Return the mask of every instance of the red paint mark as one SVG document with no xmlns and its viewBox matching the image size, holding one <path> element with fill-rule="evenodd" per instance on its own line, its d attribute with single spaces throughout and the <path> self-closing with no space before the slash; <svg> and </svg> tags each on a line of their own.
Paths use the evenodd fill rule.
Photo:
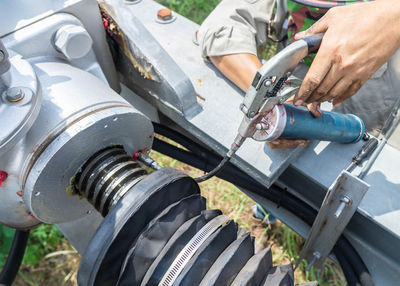
<svg viewBox="0 0 400 286">
<path fill-rule="evenodd" d="M 17 191 L 16 194 L 20 197 L 24 196 L 23 195 L 23 192 L 21 191 Z"/>
<path fill-rule="evenodd" d="M 139 158 L 140 153 L 146 153 L 148 149 L 149 148 L 143 148 L 145 149 L 135 152 L 133 156 L 133 160 L 137 161 Z"/>
<path fill-rule="evenodd" d="M 6 179 L 7 179 L 8 175 L 5 171 L 0 171 L 0 188 L 2 184 Z"/>
<path fill-rule="evenodd" d="M 104 27 L 107 28 L 109 27 L 109 21 L 105 18 L 103 16 L 102 20 L 103 20 Z"/>
<path fill-rule="evenodd" d="M 29 215 L 31 218 L 36 219 L 36 217 L 31 213 L 29 213 Z"/>
</svg>

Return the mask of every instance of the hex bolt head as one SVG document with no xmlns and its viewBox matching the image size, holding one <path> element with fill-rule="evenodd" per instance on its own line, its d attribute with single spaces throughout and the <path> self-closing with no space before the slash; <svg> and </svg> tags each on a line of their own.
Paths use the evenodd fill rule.
<svg viewBox="0 0 400 286">
<path fill-rule="evenodd" d="M 265 86 L 267 87 L 271 86 L 272 82 L 270 80 L 266 80 L 264 83 Z"/>
<path fill-rule="evenodd" d="M 24 98 L 25 94 L 23 90 L 19 87 L 12 87 L 5 92 L 5 96 L 8 102 L 13 103 L 19 102 L 20 101 Z"/>
<path fill-rule="evenodd" d="M 64 54 L 65 57 L 70 60 L 75 59 L 81 58 L 87 54 L 90 50 L 93 42 L 90 36 L 86 30 L 81 26 L 75 25 L 69 24 L 71 25 L 65 25 L 58 29 L 55 35 L 54 40 L 54 44 L 57 50 L 58 51 Z"/>
<path fill-rule="evenodd" d="M 164 9 L 162 9 L 158 10 L 157 14 L 157 18 L 160 20 L 165 21 L 171 20 L 172 18 L 172 13 L 170 9 L 166 8 Z"/>
</svg>

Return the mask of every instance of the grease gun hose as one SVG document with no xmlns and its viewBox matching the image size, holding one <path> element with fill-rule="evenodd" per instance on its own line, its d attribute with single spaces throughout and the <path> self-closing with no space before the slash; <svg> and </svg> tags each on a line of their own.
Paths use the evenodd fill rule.
<svg viewBox="0 0 400 286">
<path fill-rule="evenodd" d="M 0 284 L 8 286 L 12 284 L 16 277 L 22 262 L 25 252 L 29 235 L 29 230 L 16 230 L 8 256 L 5 264 L 0 274 Z"/>
</svg>

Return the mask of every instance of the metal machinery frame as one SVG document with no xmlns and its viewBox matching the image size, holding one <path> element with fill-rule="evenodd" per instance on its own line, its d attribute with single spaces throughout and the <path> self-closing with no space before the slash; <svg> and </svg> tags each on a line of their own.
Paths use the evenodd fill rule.
<svg viewBox="0 0 400 286">
<path fill-rule="evenodd" d="M 163 7 L 154 1 L 103 0 L 98 3 L 94 0 L 50 1 L 40 5 L 20 0 L 9 2 L 0 12 L 3 24 L 0 28 L 0 38 L 8 49 L 22 56 L 43 73 L 55 73 L 65 61 L 73 67 L 89 72 L 95 79 L 83 77 L 75 80 L 84 85 L 91 79 L 92 87 L 102 83 L 121 95 L 120 106 L 128 102 L 136 108 L 137 120 L 133 125 L 137 132 L 147 135 L 142 141 L 136 141 L 132 151 L 151 147 L 153 138 L 151 125 L 144 119 L 143 114 L 152 121 L 171 127 L 205 148 L 223 156 L 227 151 L 242 117 L 239 107 L 244 95 L 223 77 L 213 66 L 202 59 L 195 38 L 198 25 L 175 13 L 169 21 L 163 21 L 157 18 L 157 11 Z M 360 255 L 374 279 L 376 285 L 395 285 L 400 279 L 400 186 L 398 167 L 400 160 L 400 150 L 386 144 L 365 179 L 370 188 L 344 232 L 344 236 L 348 239 Z M 249 140 L 232 160 L 233 164 L 265 188 L 275 185 L 286 189 L 292 195 L 318 210 L 328 188 L 347 166 L 362 144 L 345 145 L 323 142 L 313 142 L 308 148 L 283 151 L 270 150 L 262 143 Z M 84 253 L 93 235 L 104 218 L 84 199 L 74 206 L 74 198 L 65 198 L 71 202 L 69 212 L 63 203 L 57 203 L 58 196 L 46 191 L 42 194 L 35 192 L 35 184 L 44 184 L 39 174 L 37 178 L 31 176 L 25 181 L 32 191 L 24 197 L 31 209 L 38 205 L 37 198 L 49 194 L 41 203 L 54 205 L 43 213 L 38 209 L 36 215 L 39 220 L 28 216 L 21 224 L 12 224 L 12 216 L 8 224 L 18 228 L 32 227 L 40 221 L 55 223 L 80 253 Z M 79 59 L 68 58 L 68 50 L 62 54 L 54 49 L 52 37 L 59 27 L 67 25 L 76 25 L 84 28 L 94 42 L 87 54 Z M 260 191 L 256 193 L 242 188 L 247 194 L 305 238 L 310 228 L 294 214 L 267 199 Z M 55 87 L 51 79 L 40 83 L 50 89 Z M 398 52 L 389 63 L 387 69 L 394 69 L 392 63 L 400 57 Z M 40 63 L 44 58 L 58 63 L 52 66 Z M 55 176 L 55 170 L 48 170 L 47 177 Z M 0 196 L 0 209 L 7 209 L 2 200 Z M 100 14 L 107 23 L 105 33 Z M 132 128 L 128 123 L 117 128 Z M 86 105 L 90 106 L 93 102 L 88 98 Z M 360 168 L 355 168 L 354 173 L 360 172 Z M 41 166 L 35 165 L 39 173 Z M 75 215 L 70 215 L 72 207 Z M 18 153 L 10 153 L 13 157 Z M 113 97 L 109 101 L 117 100 Z"/>
</svg>

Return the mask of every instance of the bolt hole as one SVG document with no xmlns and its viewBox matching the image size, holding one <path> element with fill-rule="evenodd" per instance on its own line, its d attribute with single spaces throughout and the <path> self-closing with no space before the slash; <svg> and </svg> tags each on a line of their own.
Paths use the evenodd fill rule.
<svg viewBox="0 0 400 286">
<path fill-rule="evenodd" d="M 118 120 L 117 116 L 116 118 L 115 116 L 113 119 L 114 122 Z"/>
<path fill-rule="evenodd" d="M 36 197 L 40 196 L 41 193 L 38 191 L 34 193 L 35 198 Z"/>
<path fill-rule="evenodd" d="M 108 128 L 108 125 L 104 125 L 104 128 Z"/>
<path fill-rule="evenodd" d="M 92 213 L 92 210 L 89 210 L 86 212 L 88 215 Z"/>
</svg>

